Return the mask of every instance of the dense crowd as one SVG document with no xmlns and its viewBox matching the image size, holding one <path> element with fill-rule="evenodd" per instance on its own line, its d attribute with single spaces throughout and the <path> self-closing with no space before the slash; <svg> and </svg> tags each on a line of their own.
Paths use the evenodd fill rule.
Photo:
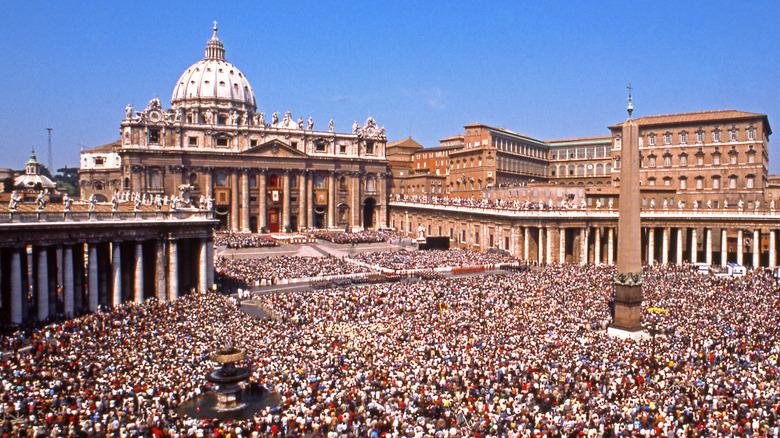
<svg viewBox="0 0 780 438">
<path fill-rule="evenodd" d="M 217 233 L 215 236 L 215 245 L 220 246 L 225 246 L 229 248 L 253 248 L 278 246 L 278 242 L 271 238 L 257 234 L 243 233 Z"/>
<path fill-rule="evenodd" d="M 584 208 L 585 206 L 581 204 L 576 204 L 569 201 L 563 201 L 556 204 L 551 200 L 544 202 L 516 199 L 512 200 L 481 198 L 477 199 L 471 198 L 429 196 L 425 195 L 396 195 L 395 200 L 407 202 L 456 206 L 480 208 L 502 209 L 515 210 L 554 210 L 565 209 Z"/>
<path fill-rule="evenodd" d="M 388 230 L 382 231 L 364 230 L 359 232 L 349 233 L 338 231 L 319 230 L 309 233 L 314 237 L 334 243 L 341 244 L 352 244 L 371 243 L 384 242 L 401 236 L 394 232 Z"/>
<path fill-rule="evenodd" d="M 592 323 L 608 319 L 608 303 L 614 268 L 565 265 L 523 273 L 294 292 L 262 297 L 280 320 L 254 321 L 239 311 L 232 302 L 216 294 L 194 294 L 169 303 L 128 304 L 107 312 L 86 316 L 36 332 L 32 352 L 12 354 L 0 367 L 3 388 L 0 405 L 19 420 L 4 422 L 2 434 L 26 436 L 106 436 L 245 437 L 253 436 L 378 437 L 552 437 L 556 436 L 729 437 L 778 437 L 780 346 L 778 292 L 773 281 L 754 273 L 740 279 L 700 277 L 688 267 L 657 267 L 645 272 L 643 307 L 667 310 L 654 316 L 672 333 L 655 341 L 623 339 L 588 329 Z M 279 394 L 283 404 L 246 420 L 230 422 L 196 421 L 175 414 L 176 405 L 211 388 L 202 376 L 214 364 L 207 360 L 209 350 L 228 343 L 247 349 L 256 381 Z"/>
<path fill-rule="evenodd" d="M 388 269 L 400 270 L 405 269 L 431 269 L 443 267 L 456 267 L 473 266 L 496 265 L 504 263 L 513 263 L 519 261 L 515 258 L 506 254 L 457 249 L 447 250 L 407 251 L 389 252 L 370 252 L 355 255 L 351 257 L 358 261 Z"/>
<path fill-rule="evenodd" d="M 262 279 L 274 284 L 284 279 L 339 275 L 370 272 L 368 268 L 349 263 L 339 258 L 331 257 L 285 256 L 275 256 L 275 257 L 244 259 L 237 259 L 221 257 L 215 260 L 215 270 L 218 275 L 238 279 L 249 285 L 260 283 Z"/>
</svg>

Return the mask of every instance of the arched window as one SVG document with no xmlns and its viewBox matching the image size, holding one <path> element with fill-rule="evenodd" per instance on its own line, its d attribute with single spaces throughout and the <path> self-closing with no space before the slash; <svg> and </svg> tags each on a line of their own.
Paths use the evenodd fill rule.
<svg viewBox="0 0 780 438">
<path fill-rule="evenodd" d="M 197 179 L 197 174 L 193 172 L 193 173 L 190 174 L 189 179 L 189 184 L 193 186 L 197 186 L 197 182 L 198 178 Z"/>
<path fill-rule="evenodd" d="M 584 176 L 585 174 L 585 169 L 584 165 L 580 164 L 577 167 L 577 176 Z"/>
<path fill-rule="evenodd" d="M 596 175 L 603 175 L 604 173 L 604 167 L 602 163 L 598 163 L 596 166 Z"/>
</svg>

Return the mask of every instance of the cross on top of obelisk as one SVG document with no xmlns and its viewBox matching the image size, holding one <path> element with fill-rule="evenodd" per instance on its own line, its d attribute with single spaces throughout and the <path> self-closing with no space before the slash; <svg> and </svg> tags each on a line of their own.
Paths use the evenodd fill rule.
<svg viewBox="0 0 780 438">
<path fill-rule="evenodd" d="M 628 87 L 627 87 L 629 91 L 628 100 L 628 104 L 627 111 L 628 109 L 629 118 L 631 117 L 633 109 L 631 92 L 633 88 L 632 87 L 630 83 L 629 83 Z"/>
</svg>

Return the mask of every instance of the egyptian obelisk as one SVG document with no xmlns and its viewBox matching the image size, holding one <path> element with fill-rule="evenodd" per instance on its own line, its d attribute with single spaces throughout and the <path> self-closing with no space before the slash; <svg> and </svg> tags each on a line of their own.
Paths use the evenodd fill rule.
<svg viewBox="0 0 780 438">
<path fill-rule="evenodd" d="M 622 127 L 622 140 L 619 203 L 617 268 L 614 282 L 615 286 L 613 328 L 630 332 L 637 332 L 642 330 L 641 320 L 642 290 L 641 238 L 640 209 L 638 127 L 631 117 L 633 109 L 630 83 L 629 86 L 628 111 L 629 117 Z"/>
</svg>

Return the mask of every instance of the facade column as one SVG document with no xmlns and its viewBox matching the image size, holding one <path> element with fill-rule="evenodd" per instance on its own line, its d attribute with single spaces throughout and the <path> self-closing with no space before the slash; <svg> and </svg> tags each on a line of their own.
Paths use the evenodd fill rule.
<svg viewBox="0 0 780 438">
<path fill-rule="evenodd" d="M 566 264 L 566 228 L 561 227 L 558 228 L 559 238 L 559 245 L 558 262 L 561 264 Z"/>
<path fill-rule="evenodd" d="M 529 248 L 530 240 L 530 227 L 525 226 L 524 229 L 523 255 L 523 259 L 529 262 L 530 256 Z"/>
<path fill-rule="evenodd" d="M 690 264 L 694 264 L 698 262 L 698 235 L 696 226 L 691 230 L 691 234 L 692 240 L 691 238 L 690 259 Z"/>
<path fill-rule="evenodd" d="M 213 169 L 209 168 L 206 168 L 204 173 L 205 181 L 204 192 L 207 198 L 213 198 Z"/>
<path fill-rule="evenodd" d="M 164 302 L 167 300 L 166 285 L 167 281 L 165 253 L 165 244 L 163 238 L 158 238 L 155 243 L 155 250 L 156 254 L 155 261 L 155 295 L 160 302 Z"/>
<path fill-rule="evenodd" d="M 776 238 L 776 234 L 775 230 L 770 230 L 769 233 L 769 267 L 772 268 L 776 266 L 776 244 L 775 240 Z"/>
<path fill-rule="evenodd" d="M 45 247 L 41 247 L 37 252 L 37 276 L 36 280 L 37 286 L 37 303 L 38 321 L 44 321 L 49 315 L 49 281 L 48 258 L 48 249 Z"/>
<path fill-rule="evenodd" d="M 231 204 L 230 217 L 230 229 L 235 232 L 240 230 L 239 213 L 239 198 L 238 175 L 234 170 L 230 175 Z"/>
<path fill-rule="evenodd" d="M 728 262 L 728 257 L 727 234 L 727 229 L 722 227 L 721 232 L 721 266 L 726 266 Z"/>
<path fill-rule="evenodd" d="M 12 324 L 18 325 L 22 323 L 23 315 L 23 298 L 24 300 L 22 281 L 21 258 L 22 250 L 17 248 L 11 248 L 10 288 L 10 305 L 11 309 L 10 316 Z"/>
<path fill-rule="evenodd" d="M 676 259 L 675 261 L 677 265 L 681 265 L 683 262 L 683 235 L 684 235 L 682 226 L 681 227 L 676 228 L 677 239 L 676 254 Z"/>
<path fill-rule="evenodd" d="M 553 246 L 553 227 L 545 227 L 546 232 L 545 241 L 545 246 L 546 264 L 550 264 L 554 263 L 553 252 L 552 250 Z"/>
<path fill-rule="evenodd" d="M 580 257 L 579 264 L 584 265 L 588 263 L 588 227 L 584 227 L 580 229 Z"/>
<path fill-rule="evenodd" d="M 711 266 L 713 261 L 712 258 L 712 232 L 713 232 L 712 228 L 705 228 L 705 261 L 707 265 Z"/>
<path fill-rule="evenodd" d="M 379 185 L 379 228 L 386 228 L 387 226 L 388 198 L 387 191 L 387 183 L 388 175 L 384 172 L 380 172 L 377 182 Z"/>
<path fill-rule="evenodd" d="M 327 220 L 328 228 L 332 228 L 335 227 L 336 223 L 335 217 L 336 213 L 336 172 L 330 172 L 328 179 L 328 199 Z"/>
<path fill-rule="evenodd" d="M 594 264 L 597 265 L 601 263 L 601 243 L 602 231 L 601 227 L 595 227 L 594 246 Z"/>
<path fill-rule="evenodd" d="M 199 261 L 198 284 L 198 288 L 200 292 L 205 292 L 208 288 L 208 272 L 207 274 L 208 266 L 208 240 L 205 238 L 201 238 L 199 244 Z"/>
<path fill-rule="evenodd" d="M 300 171 L 298 181 L 299 194 L 298 199 L 298 231 L 308 227 L 307 218 L 307 194 L 306 190 L 307 184 L 307 173 L 304 171 Z"/>
<path fill-rule="evenodd" d="M 519 235 L 518 231 L 517 226 L 513 225 L 510 230 L 510 248 L 509 250 L 512 256 L 518 258 L 518 241 Z"/>
<path fill-rule="evenodd" d="M 354 231 L 362 229 L 365 225 L 361 222 L 360 183 L 360 179 L 366 175 L 357 171 L 350 174 L 351 184 L 350 198 L 351 230 Z"/>
<path fill-rule="evenodd" d="M 63 296 L 64 306 L 63 308 L 65 315 L 70 316 L 74 315 L 74 278 L 73 255 L 73 248 L 69 245 L 65 245 L 63 253 Z"/>
<path fill-rule="evenodd" d="M 654 244 L 655 234 L 655 228 L 648 228 L 648 236 L 647 259 L 647 263 L 653 266 L 655 257 L 654 250 L 655 242 Z"/>
<path fill-rule="evenodd" d="M 144 283 L 143 260 L 143 245 L 141 241 L 135 242 L 134 279 L 134 302 L 141 303 L 144 297 Z"/>
<path fill-rule="evenodd" d="M 611 265 L 614 264 L 614 228 L 609 226 L 608 231 L 607 254 L 607 264 Z"/>
<path fill-rule="evenodd" d="M 242 169 L 240 177 L 241 179 L 241 203 L 240 207 L 241 217 L 241 231 L 246 232 L 250 232 L 249 219 L 250 215 L 249 178 L 249 174 L 248 169 Z"/>
<path fill-rule="evenodd" d="M 267 178 L 265 170 L 261 169 L 258 176 L 259 180 L 259 187 L 258 198 L 259 202 L 258 221 L 258 232 L 264 229 L 267 231 L 268 229 L 267 218 Z"/>
<path fill-rule="evenodd" d="M 120 247 L 122 246 L 117 242 L 111 242 L 112 250 L 111 266 L 112 270 L 112 286 L 113 284 L 112 292 L 113 294 L 112 305 L 117 307 L 122 301 L 121 255 Z"/>
<path fill-rule="evenodd" d="M 169 246 L 168 257 L 168 297 L 169 301 L 177 300 L 179 291 L 178 280 L 178 242 L 174 239 L 170 239 L 168 242 Z"/>
<path fill-rule="evenodd" d="M 662 264 L 669 264 L 670 238 L 670 229 L 671 228 L 667 227 L 663 229 L 662 246 Z"/>
<path fill-rule="evenodd" d="M 314 208 L 315 204 L 314 189 L 314 181 L 315 175 L 314 173 L 310 173 L 307 179 L 306 191 L 308 200 L 307 211 L 307 226 L 310 228 L 314 228 L 315 224 L 314 219 Z"/>
<path fill-rule="evenodd" d="M 283 189 L 282 198 L 282 224 L 281 231 L 285 232 L 289 229 L 291 224 L 290 221 L 291 217 L 290 212 L 290 204 L 291 200 L 290 193 L 290 170 L 284 169 L 282 176 L 282 191 Z"/>
<path fill-rule="evenodd" d="M 89 304 L 89 309 L 92 313 L 97 310 L 99 305 L 99 285 L 97 252 L 98 247 L 96 243 L 88 243 L 88 282 Z"/>
<path fill-rule="evenodd" d="M 738 229 L 737 244 L 737 264 L 742 265 L 743 265 L 743 255 L 744 250 L 743 243 L 743 231 L 741 228 L 739 231 Z"/>
<path fill-rule="evenodd" d="M 754 229 L 753 232 L 752 259 L 753 267 L 754 269 L 759 267 L 760 263 L 760 237 L 758 229 Z"/>
</svg>

